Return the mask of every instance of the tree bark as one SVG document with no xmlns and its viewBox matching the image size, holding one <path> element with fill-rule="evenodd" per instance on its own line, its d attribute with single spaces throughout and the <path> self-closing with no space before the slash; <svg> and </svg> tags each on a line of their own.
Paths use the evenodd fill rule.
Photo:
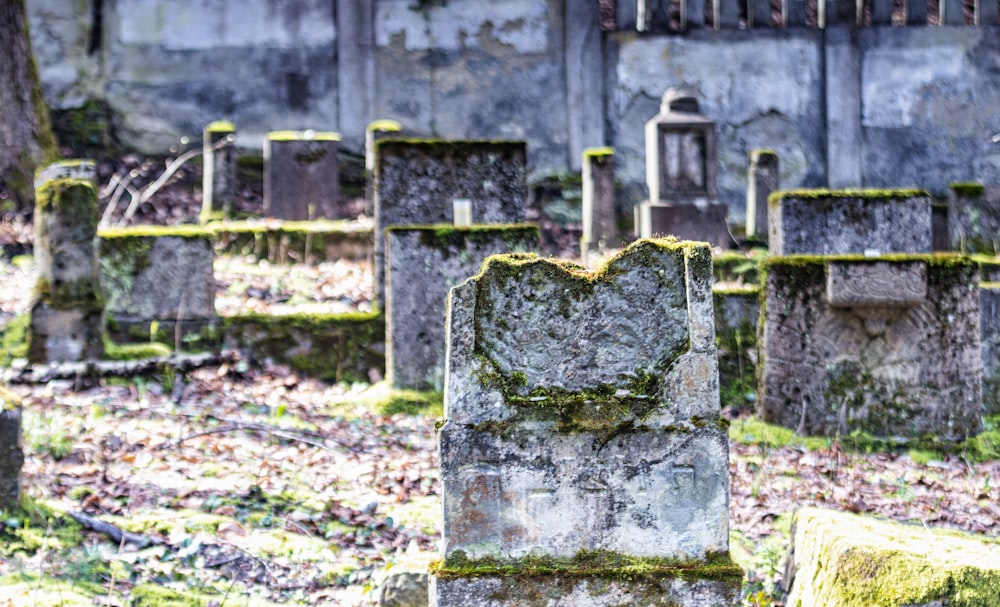
<svg viewBox="0 0 1000 607">
<path fill-rule="evenodd" d="M 33 175 L 36 166 L 55 159 L 57 155 L 56 143 L 51 129 L 48 111 L 42 96 L 29 36 L 25 0 L 0 0 L 0 47 L 4 55 L 0 63 L 0 212 L 32 211 L 34 203 Z"/>
</svg>

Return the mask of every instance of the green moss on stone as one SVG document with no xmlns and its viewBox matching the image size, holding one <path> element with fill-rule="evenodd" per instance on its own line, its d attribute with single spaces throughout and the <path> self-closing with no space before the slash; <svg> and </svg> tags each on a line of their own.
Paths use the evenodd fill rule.
<svg viewBox="0 0 1000 607">
<path fill-rule="evenodd" d="M 92 182 L 81 179 L 64 178 L 49 181 L 39 186 L 36 192 L 36 208 L 39 213 L 54 214 L 76 217 L 84 229 L 96 232 L 97 225 L 99 220 L 96 188 Z"/>
<path fill-rule="evenodd" d="M 930 197 L 926 190 L 912 189 L 847 189 L 841 190 L 819 189 L 805 189 L 781 190 L 771 193 L 768 199 L 769 205 L 778 204 L 786 198 L 791 199 L 817 200 L 822 199 L 848 199 L 883 200 L 888 201 L 921 197 Z"/>
<path fill-rule="evenodd" d="M 307 130 L 293 131 L 295 130 L 284 130 L 280 131 L 272 131 L 267 134 L 267 139 L 271 141 L 341 141 L 341 134 L 334 132 L 326 132 Z"/>
<path fill-rule="evenodd" d="M 401 131 L 401 126 L 399 122 L 389 119 L 380 119 L 369 123 L 366 129 L 369 132 L 373 132 L 377 131 L 384 132 L 397 132 Z"/>
<path fill-rule="evenodd" d="M 981 197 L 985 192 L 985 187 L 983 184 L 974 182 L 962 182 L 958 183 L 950 183 L 949 187 L 956 195 L 966 197 Z"/>
<path fill-rule="evenodd" d="M 449 224 L 438 224 L 423 226 L 408 226 L 390 227 L 386 231 L 399 232 L 420 232 L 419 241 L 421 246 L 437 249 L 442 251 L 463 250 L 470 244 L 482 245 L 496 242 L 498 235 L 503 242 L 516 246 L 533 242 L 537 244 L 540 239 L 540 231 L 537 226 L 528 224 L 499 224 L 463 226 L 456 226 Z"/>
<path fill-rule="evenodd" d="M 231 133 L 236 131 L 236 127 L 234 123 L 230 121 L 213 121 L 206 126 L 204 130 L 207 133 Z"/>
<path fill-rule="evenodd" d="M 584 149 L 582 154 L 584 158 L 593 158 L 611 156 L 615 153 L 613 147 L 589 147 Z"/>
<path fill-rule="evenodd" d="M 214 237 L 215 232 L 203 226 L 187 224 L 170 226 L 148 225 L 114 228 L 103 228 L 98 232 L 98 236 L 103 239 L 110 240 L 129 238 L 149 238 L 168 237 L 191 238 L 205 238 L 210 239 Z"/>
</svg>

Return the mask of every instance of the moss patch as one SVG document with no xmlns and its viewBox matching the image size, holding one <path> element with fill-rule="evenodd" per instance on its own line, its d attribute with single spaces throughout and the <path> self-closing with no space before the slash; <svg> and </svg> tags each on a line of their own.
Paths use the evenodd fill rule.
<svg viewBox="0 0 1000 607">
<path fill-rule="evenodd" d="M 777 204 L 787 198 L 794 199 L 814 200 L 827 199 L 850 199 L 883 200 L 888 201 L 918 197 L 930 197 L 926 190 L 914 189 L 847 189 L 841 190 L 819 189 L 796 189 L 794 190 L 780 190 L 772 193 L 768 199 L 770 205 Z"/>
<path fill-rule="evenodd" d="M 985 187 L 982 183 L 968 182 L 962 182 L 960 183 L 953 183 L 949 184 L 949 187 L 956 195 L 964 197 L 981 197 L 985 192 Z"/>
<path fill-rule="evenodd" d="M 341 141 L 341 134 L 334 132 L 323 132 L 307 130 L 300 131 L 286 130 L 281 131 L 275 131 L 267 133 L 267 139 L 271 141 Z"/>
</svg>

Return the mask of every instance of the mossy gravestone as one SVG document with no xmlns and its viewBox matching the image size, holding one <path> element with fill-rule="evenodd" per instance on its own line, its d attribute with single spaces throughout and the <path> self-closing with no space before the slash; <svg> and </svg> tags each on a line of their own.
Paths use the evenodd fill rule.
<svg viewBox="0 0 1000 607">
<path fill-rule="evenodd" d="M 468 199 L 471 205 L 473 224 L 509 224 L 524 221 L 527 196 L 526 169 L 526 143 L 519 141 L 465 141 L 394 139 L 384 139 L 375 143 L 375 164 L 373 184 L 375 231 L 375 302 L 381 309 L 384 305 L 385 257 L 385 229 L 394 226 L 416 226 L 454 222 L 454 199 Z"/>
<path fill-rule="evenodd" d="M 523 254 L 489 258 L 478 276 L 452 289 L 449 302 L 445 422 L 440 432 L 444 560 L 432 567 L 431 604 L 441 607 L 612 605 L 738 605 L 741 573 L 728 559 L 728 445 L 725 424 L 721 421 L 712 309 L 710 249 L 708 245 L 644 239 L 624 250 L 596 275 L 574 266 Z"/>
<path fill-rule="evenodd" d="M 17 504 L 20 497 L 21 477 L 21 470 L 24 459 L 21 442 L 21 403 L 18 397 L 5 389 L 0 388 L 0 509 L 7 508 Z"/>
<path fill-rule="evenodd" d="M 539 232 L 538 227 L 525 225 L 457 227 L 446 225 L 392 228 L 386 231 L 387 247 L 386 324 L 386 361 L 387 379 L 396 388 L 439 391 L 443 389 L 445 357 L 445 328 L 446 302 L 449 289 L 477 273 L 484 260 L 491 255 L 538 250 Z"/>
<path fill-rule="evenodd" d="M 90 181 L 73 179 L 55 179 L 37 187 L 35 214 L 35 258 L 38 275 L 31 311 L 28 358 L 33 363 L 98 359 L 103 356 L 103 299 L 100 292 L 96 246 L 96 235 L 98 220 L 97 196 L 94 185 Z"/>
<path fill-rule="evenodd" d="M 785 605 L 819 607 L 959 607 L 1000 605 L 1000 539 L 930 528 L 917 524 L 907 525 L 881 519 L 813 508 L 805 508 L 796 512 L 793 524 L 792 552 L 786 571 L 785 587 L 790 589 Z"/>
<path fill-rule="evenodd" d="M 341 219 L 346 218 L 338 205 L 338 161 L 337 156 L 340 138 L 339 133 L 307 131 L 277 131 L 268 133 L 264 143 L 265 172 L 264 193 L 264 213 L 269 217 L 286 220 Z"/>
</svg>

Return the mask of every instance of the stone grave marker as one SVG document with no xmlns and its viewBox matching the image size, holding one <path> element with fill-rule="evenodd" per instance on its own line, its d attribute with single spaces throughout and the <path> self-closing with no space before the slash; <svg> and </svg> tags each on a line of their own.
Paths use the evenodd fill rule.
<svg viewBox="0 0 1000 607">
<path fill-rule="evenodd" d="M 228 216 L 236 199 L 236 155 L 235 138 L 236 126 L 230 121 L 214 121 L 207 125 L 203 132 L 203 198 L 201 216 L 202 221 L 206 221 L 214 216 Z"/>
<path fill-rule="evenodd" d="M 337 132 L 299 131 L 277 131 L 269 133 L 264 142 L 265 171 L 264 196 L 264 214 L 270 217 L 287 220 L 338 219 L 346 218 L 338 207 L 338 164 L 337 155 L 340 136 Z"/>
<path fill-rule="evenodd" d="M 157 321 L 163 329 L 172 335 L 177 323 L 181 323 L 182 332 L 199 329 L 216 319 L 213 236 L 210 231 L 193 226 L 166 227 L 144 226 L 137 228 L 125 228 L 102 230 L 99 243 L 100 281 L 105 298 L 105 314 L 113 319 L 125 336 L 137 331 L 141 333 L 147 332 L 151 321 Z"/>
<path fill-rule="evenodd" d="M 1000 282 L 981 282 L 979 291 L 981 348 L 983 367 L 982 391 L 983 409 L 984 415 L 1000 415 Z"/>
<path fill-rule="evenodd" d="M 588 253 L 593 251 L 600 252 L 608 248 L 616 248 L 620 246 L 617 234 L 615 195 L 615 162 L 613 149 L 605 147 L 583 149 L 582 182 L 583 233 L 581 239 L 581 257 L 586 259 Z"/>
<path fill-rule="evenodd" d="M 95 187 L 90 180 L 63 178 L 46 182 L 37 187 L 35 211 L 35 258 L 38 276 L 31 309 L 31 318 L 28 339 L 28 360 L 35 363 L 97 359 L 103 357 L 103 299 L 100 292 L 96 242 L 98 219 L 98 205 Z"/>
<path fill-rule="evenodd" d="M 19 397 L 5 389 L 0 389 L 0 509 L 6 508 L 16 505 L 20 499 L 21 489 L 21 471 L 24 459 L 21 437 L 21 403 Z"/>
<path fill-rule="evenodd" d="M 720 414 L 712 309 L 710 248 L 701 243 L 680 243 L 672 240 L 640 240 L 611 260 L 599 273 L 589 274 L 575 266 L 530 255 L 489 257 L 479 275 L 452 289 L 449 302 L 445 421 L 440 433 L 444 560 L 432 567 L 431 604 L 440 607 L 660 605 L 738 605 L 741 574 L 728 557 L 728 442 Z"/>
<path fill-rule="evenodd" d="M 47 182 L 58 179 L 74 179 L 88 181 L 96 184 L 97 176 L 96 164 L 94 160 L 88 159 L 72 159 L 58 161 L 37 169 L 35 173 L 35 188 L 40 187 Z"/>
<path fill-rule="evenodd" d="M 510 224 L 524 221 L 527 195 L 526 172 L 526 144 L 521 141 L 508 141 L 383 139 L 375 143 L 376 151 L 373 188 L 375 229 L 375 303 L 380 308 L 384 307 L 385 253 L 385 229 L 395 226 L 412 226 L 454 223 L 454 202 L 457 198 L 470 200 L 473 224 Z"/>
<path fill-rule="evenodd" d="M 992 186 L 988 187 L 977 183 L 955 183 L 950 185 L 947 219 L 949 249 L 963 252 L 993 255 L 1000 254 L 1000 197 L 1000 187 Z"/>
<path fill-rule="evenodd" d="M 396 388 L 439 391 L 443 389 L 445 355 L 445 327 L 446 303 L 449 289 L 477 273 L 484 260 L 493 254 L 537 251 L 540 237 L 537 226 L 519 225 L 482 225 L 463 228 L 447 225 L 416 227 L 397 227 L 386 230 L 386 349 L 387 380 Z"/>
<path fill-rule="evenodd" d="M 780 183 L 779 166 L 779 159 L 777 153 L 772 150 L 764 149 L 757 149 L 752 152 L 748 169 L 748 181 L 745 234 L 749 238 L 767 239 L 768 233 L 768 199 L 773 192 L 778 191 Z"/>
</svg>

